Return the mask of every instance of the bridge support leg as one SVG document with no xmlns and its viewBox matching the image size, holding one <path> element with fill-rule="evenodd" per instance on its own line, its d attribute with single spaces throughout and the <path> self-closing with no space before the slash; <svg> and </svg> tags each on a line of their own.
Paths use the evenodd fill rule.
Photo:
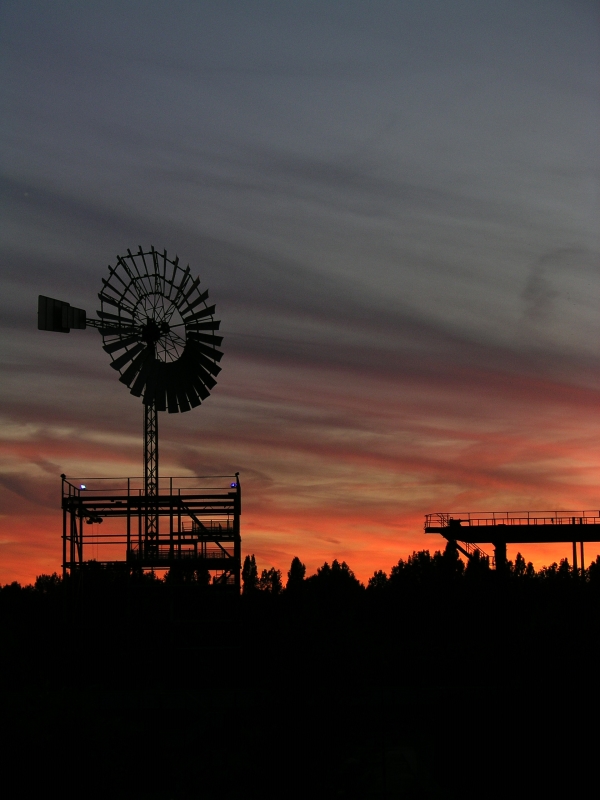
<svg viewBox="0 0 600 800">
<path fill-rule="evenodd" d="M 504 575 L 506 571 L 507 551 L 506 542 L 493 542 L 494 547 L 495 551 L 495 557 L 496 573 Z"/>
<path fill-rule="evenodd" d="M 578 572 L 577 550 L 577 543 L 573 541 L 573 572 L 574 576 L 577 576 Z"/>
</svg>

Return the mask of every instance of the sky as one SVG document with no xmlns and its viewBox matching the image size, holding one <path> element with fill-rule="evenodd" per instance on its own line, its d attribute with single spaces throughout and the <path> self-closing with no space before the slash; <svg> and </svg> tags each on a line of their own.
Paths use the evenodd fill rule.
<svg viewBox="0 0 600 800">
<path fill-rule="evenodd" d="M 0 142 L 2 201 L 0 223 L 0 584 L 60 570 L 60 473 L 75 477 L 137 475 L 142 473 L 142 405 L 118 381 L 96 330 L 57 334 L 36 330 L 37 294 L 56 297 L 95 314 L 102 279 L 118 254 L 152 245 L 191 266 L 216 304 L 224 338 L 222 372 L 210 399 L 189 413 L 160 417 L 161 475 L 241 474 L 243 552 L 255 553 L 259 569 L 275 566 L 285 573 L 296 554 L 312 573 L 326 560 L 345 560 L 362 581 L 418 549 L 443 547 L 443 539 L 422 532 L 426 512 L 600 508 L 600 329 L 599 212 L 600 12 L 596 2 L 544 0 L 433 0 L 146 2 L 0 1 Z M 519 548 L 537 567 L 570 554 L 570 545 L 525 545 Z"/>
</svg>

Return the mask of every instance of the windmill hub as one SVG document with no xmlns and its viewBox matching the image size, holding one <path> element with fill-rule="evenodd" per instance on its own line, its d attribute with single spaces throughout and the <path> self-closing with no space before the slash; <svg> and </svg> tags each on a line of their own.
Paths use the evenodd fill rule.
<svg viewBox="0 0 600 800">
<path fill-rule="evenodd" d="M 141 335 L 141 339 L 148 345 L 153 345 L 157 343 L 162 336 L 169 333 L 170 327 L 168 323 L 163 321 L 159 324 L 153 319 L 149 319 L 142 328 Z"/>
</svg>

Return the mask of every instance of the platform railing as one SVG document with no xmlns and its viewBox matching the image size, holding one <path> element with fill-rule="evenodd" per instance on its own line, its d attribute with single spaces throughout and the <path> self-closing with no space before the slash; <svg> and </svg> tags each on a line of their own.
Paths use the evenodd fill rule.
<svg viewBox="0 0 600 800">
<path fill-rule="evenodd" d="M 198 548 L 179 546 L 174 547 L 159 545 L 156 559 L 160 561 L 178 560 L 195 559 L 216 559 L 233 558 L 234 553 L 217 547 L 213 548 Z M 137 560 L 144 557 L 137 546 L 132 546 L 129 551 L 129 559 L 133 560 Z"/>
<path fill-rule="evenodd" d="M 144 496 L 144 477 L 83 478 L 63 476 L 63 497 L 77 497 L 106 495 L 127 497 Z M 222 476 L 167 476 L 159 478 L 159 495 L 183 495 L 196 492 L 207 492 L 230 493 L 239 487 L 239 475 L 226 475 Z"/>
<path fill-rule="evenodd" d="M 233 535 L 234 531 L 233 521 L 230 519 L 225 519 L 221 520 L 208 520 L 202 522 L 202 528 L 196 522 L 188 523 L 182 523 L 181 534 L 176 535 L 195 537 L 200 536 L 206 533 L 221 535 Z"/>
</svg>

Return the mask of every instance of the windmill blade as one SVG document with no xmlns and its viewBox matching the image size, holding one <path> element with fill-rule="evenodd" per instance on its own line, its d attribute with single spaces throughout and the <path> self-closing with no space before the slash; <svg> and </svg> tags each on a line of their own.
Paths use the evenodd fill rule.
<svg viewBox="0 0 600 800">
<path fill-rule="evenodd" d="M 189 338 L 186 346 L 186 350 L 189 351 L 190 355 L 193 355 L 194 361 L 203 366 L 211 375 L 216 376 L 220 373 L 221 369 L 216 363 L 205 355 L 199 348 L 196 342 Z"/>
<path fill-rule="evenodd" d="M 136 255 L 133 254 L 129 248 L 127 250 L 128 256 L 131 262 L 132 266 L 135 271 L 137 278 L 141 278 L 140 272 L 136 259 Z M 140 246 L 140 250 L 141 252 L 141 248 Z"/>
<path fill-rule="evenodd" d="M 190 269 L 188 264 L 182 272 L 180 283 L 176 290 L 175 296 L 171 299 L 171 289 L 169 291 L 168 297 L 177 308 L 190 278 Z M 174 271 L 173 279 L 169 286 L 175 290 L 175 273 Z"/>
<path fill-rule="evenodd" d="M 193 337 L 194 341 L 199 342 L 203 342 L 208 344 L 212 344 L 216 346 L 220 346 L 223 340 L 223 337 L 215 336 L 211 334 L 202 333 L 194 332 Z"/>
<path fill-rule="evenodd" d="M 187 371 L 189 375 L 197 376 L 208 389 L 213 389 L 217 385 L 216 381 L 207 369 L 202 364 L 191 349 L 186 355 L 186 359 Z"/>
<path fill-rule="evenodd" d="M 138 354 L 132 362 L 122 374 L 119 379 L 123 384 L 129 386 L 141 368 L 148 355 L 145 347 L 142 352 Z"/>
<path fill-rule="evenodd" d="M 196 288 L 197 288 L 200 283 L 200 278 L 198 277 L 193 280 L 191 285 L 187 291 L 184 295 L 184 300 L 187 301 L 188 299 Z"/>
<path fill-rule="evenodd" d="M 146 387 L 144 391 L 144 402 L 147 403 L 151 402 L 158 405 L 157 400 L 160 400 L 161 394 L 164 398 L 164 385 L 161 391 L 162 382 L 160 373 L 161 373 L 160 367 L 162 366 L 162 362 L 155 359 L 152 359 L 146 383 Z M 162 405 L 164 405 L 164 399 L 163 400 Z"/>
<path fill-rule="evenodd" d="M 109 289 L 122 300 L 129 302 L 124 296 L 125 293 L 117 287 L 113 286 L 110 282 L 105 279 L 102 279 L 105 289 Z M 113 270 L 111 277 L 116 274 L 116 277 L 119 277 L 119 281 L 124 285 L 127 291 L 129 290 L 129 286 L 123 282 L 117 274 Z"/>
<path fill-rule="evenodd" d="M 109 337 L 131 335 L 136 334 L 139 339 L 140 330 L 136 327 L 129 327 L 112 325 L 110 326 L 97 327 L 99 332 L 103 337 Z"/>
<path fill-rule="evenodd" d="M 211 394 L 202 381 L 199 375 L 193 375 L 191 378 L 191 385 L 198 395 L 202 400 L 206 400 Z"/>
<path fill-rule="evenodd" d="M 166 411 L 166 377 L 165 370 L 166 364 L 153 358 L 152 367 L 151 380 L 148 381 L 148 386 L 143 400 L 152 399 L 158 411 Z"/>
<path fill-rule="evenodd" d="M 117 256 L 117 266 L 122 266 L 129 280 L 129 281 L 124 280 L 122 276 L 120 275 L 117 267 L 112 268 L 109 264 L 109 275 L 110 279 L 115 278 L 123 285 L 125 291 L 119 290 L 120 295 L 126 293 L 130 290 L 133 278 L 129 272 L 127 265 L 122 261 L 121 257 Z"/>
<path fill-rule="evenodd" d="M 216 320 L 212 321 L 201 322 L 199 321 L 186 324 L 186 329 L 189 333 L 203 330 L 218 330 L 220 326 L 220 321 Z"/>
<path fill-rule="evenodd" d="M 209 294 L 208 289 L 201 294 L 191 303 L 188 302 L 188 311 L 192 310 L 198 305 L 203 302 L 208 298 Z"/>
<path fill-rule="evenodd" d="M 192 374 L 198 377 L 202 382 L 209 390 L 213 389 L 217 382 L 204 367 L 199 364 L 200 363 L 195 363 L 192 369 L 194 370 Z"/>
<path fill-rule="evenodd" d="M 200 344 L 190 339 L 188 339 L 186 347 L 194 364 L 200 364 L 208 372 L 215 377 L 220 373 L 221 367 L 214 361 L 203 353 L 201 348 L 205 346 Z"/>
<path fill-rule="evenodd" d="M 177 305 L 179 305 L 179 300 L 182 296 L 191 278 L 190 273 L 189 264 L 184 270 L 179 263 L 179 258 L 177 254 L 171 263 L 172 269 L 170 277 L 166 279 L 166 284 L 169 288 L 167 294 L 168 298 Z"/>
<path fill-rule="evenodd" d="M 146 346 L 144 343 L 138 342 L 138 344 L 133 347 L 125 353 L 111 363 L 111 367 L 116 370 L 120 370 L 124 366 L 139 353 L 144 350 L 145 350 Z"/>
<path fill-rule="evenodd" d="M 193 385 L 189 385 L 186 390 L 187 397 L 190 405 L 193 409 L 201 404 L 201 400 L 198 394 Z"/>
<path fill-rule="evenodd" d="M 190 374 L 187 359 L 181 357 L 177 362 L 173 362 L 164 365 L 163 371 L 167 378 L 167 389 L 168 409 L 170 413 L 174 413 L 173 409 L 173 397 L 175 397 L 180 411 L 183 412 L 189 411 L 191 407 L 188 401 L 187 394 L 187 389 L 190 384 Z"/>
<path fill-rule="evenodd" d="M 122 269 L 126 274 L 130 281 L 126 284 L 127 288 L 126 291 L 129 291 L 133 294 L 135 294 L 136 284 L 136 276 L 131 270 L 129 266 L 126 262 L 121 256 L 117 256 L 117 263 Z M 121 282 L 125 284 L 125 283 L 119 274 L 117 269 L 115 267 L 114 273 L 116 277 L 118 277 Z"/>
<path fill-rule="evenodd" d="M 116 315 L 109 312 L 105 312 L 99 309 L 96 313 L 101 319 L 106 320 L 114 320 L 120 324 L 133 325 L 135 324 L 133 319 L 129 317 L 125 317 L 121 315 Z"/>
<path fill-rule="evenodd" d="M 157 410 L 165 412 L 167 410 L 166 399 L 166 389 L 158 387 L 155 394 L 155 402 Z"/>
<path fill-rule="evenodd" d="M 159 371 L 157 376 L 154 394 L 154 400 L 158 411 L 167 411 L 166 398 L 166 386 L 163 378 Z"/>
<path fill-rule="evenodd" d="M 156 251 L 152 245 L 149 251 L 144 252 L 141 247 L 138 254 L 141 257 L 143 268 L 140 269 L 140 277 L 136 284 L 136 288 L 140 299 L 156 293 L 156 284 L 155 280 L 156 268 L 155 259 Z M 146 260 L 146 256 L 151 256 L 150 260 Z"/>
<path fill-rule="evenodd" d="M 116 299 L 110 295 L 106 294 L 103 290 L 102 292 L 98 293 L 98 297 L 102 302 L 120 309 L 124 308 L 133 316 L 135 312 L 135 308 L 128 301 L 123 298 Z"/>
<path fill-rule="evenodd" d="M 115 342 L 103 346 L 103 348 L 106 352 L 110 354 L 139 341 L 138 336 L 131 336 L 127 338 L 120 339 Z"/>
<path fill-rule="evenodd" d="M 167 385 L 167 407 L 169 413 L 178 413 L 177 397 L 176 392 L 174 387 Z"/>
<path fill-rule="evenodd" d="M 99 327 L 109 330 L 135 330 L 139 327 L 135 321 L 135 320 L 116 315 L 108 315 L 108 312 L 97 311 L 97 313 L 100 317 L 101 324 Z"/>
<path fill-rule="evenodd" d="M 151 279 L 152 283 L 152 293 L 161 293 L 160 278 L 160 267 L 158 261 L 159 254 L 152 245 L 151 247 L 151 251 L 153 266 L 153 270 L 150 274 Z"/>
<path fill-rule="evenodd" d="M 130 388 L 130 393 L 136 397 L 140 397 L 146 385 L 151 382 L 152 362 L 145 360 L 138 374 Z M 146 393 L 143 394 L 146 398 Z"/>
<path fill-rule="evenodd" d="M 188 412 L 191 408 L 187 398 L 186 390 L 182 388 L 176 389 L 176 391 L 179 408 L 182 413 Z"/>
<path fill-rule="evenodd" d="M 190 337 L 188 340 L 192 346 L 195 351 L 205 355 L 212 359 L 216 361 L 220 361 L 223 355 L 223 353 L 200 342 Z"/>
<path fill-rule="evenodd" d="M 201 319 L 214 314 L 216 306 L 212 305 L 204 309 L 189 316 L 182 315 L 182 319 L 186 324 L 193 321 L 197 319 Z"/>
<path fill-rule="evenodd" d="M 150 255 L 150 253 L 145 253 L 140 245 L 139 247 L 139 251 L 138 255 L 141 256 L 142 261 L 143 265 L 143 271 L 140 272 L 140 283 L 145 286 L 144 281 L 148 280 L 150 275 L 147 263 L 145 258 L 146 254 Z"/>
</svg>

